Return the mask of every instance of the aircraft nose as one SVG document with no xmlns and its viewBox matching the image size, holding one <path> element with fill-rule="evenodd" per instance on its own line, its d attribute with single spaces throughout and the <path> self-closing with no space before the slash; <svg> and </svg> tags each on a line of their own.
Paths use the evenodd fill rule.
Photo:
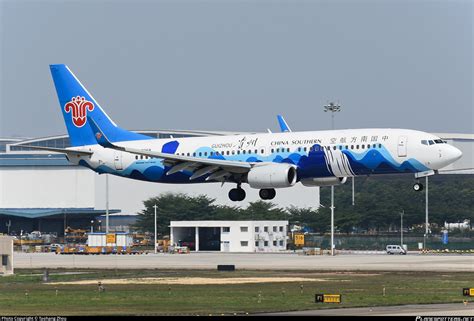
<svg viewBox="0 0 474 321">
<path fill-rule="evenodd" d="M 449 148 L 446 154 L 447 158 L 451 161 L 449 162 L 453 162 L 461 158 L 463 154 L 462 153 L 459 149 L 453 146 L 449 145 L 448 144 Z"/>
</svg>

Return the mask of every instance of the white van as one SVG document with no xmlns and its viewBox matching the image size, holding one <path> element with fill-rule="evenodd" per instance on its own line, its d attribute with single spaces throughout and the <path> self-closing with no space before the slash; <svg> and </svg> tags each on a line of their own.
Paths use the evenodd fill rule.
<svg viewBox="0 0 474 321">
<path fill-rule="evenodd" d="M 388 245 L 387 244 L 386 249 L 387 254 L 401 254 L 406 255 L 406 250 L 402 247 L 399 245 Z"/>
</svg>

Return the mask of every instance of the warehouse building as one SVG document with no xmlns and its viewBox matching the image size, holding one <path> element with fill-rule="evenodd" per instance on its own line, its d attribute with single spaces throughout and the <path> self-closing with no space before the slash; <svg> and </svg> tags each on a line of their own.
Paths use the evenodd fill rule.
<svg viewBox="0 0 474 321">
<path fill-rule="evenodd" d="M 187 246 L 193 251 L 247 252 L 276 252 L 286 250 L 287 244 L 287 235 L 288 221 L 171 221 L 170 226 L 170 243 L 180 246 Z"/>
</svg>

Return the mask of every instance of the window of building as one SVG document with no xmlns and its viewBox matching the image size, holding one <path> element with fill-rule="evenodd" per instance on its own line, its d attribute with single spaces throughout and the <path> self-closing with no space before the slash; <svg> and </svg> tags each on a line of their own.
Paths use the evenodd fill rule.
<svg viewBox="0 0 474 321">
<path fill-rule="evenodd" d="M 241 226 L 240 229 L 241 232 L 248 232 L 248 227 L 246 226 Z"/>
<path fill-rule="evenodd" d="M 277 241 L 273 241 L 273 246 L 277 246 Z"/>
<path fill-rule="evenodd" d="M 280 232 L 283 232 L 284 229 L 283 226 L 280 226 L 279 229 Z"/>
<path fill-rule="evenodd" d="M 277 232 L 277 226 L 273 226 L 273 232 Z"/>
<path fill-rule="evenodd" d="M 255 232 L 258 233 L 259 232 L 259 228 L 257 225 L 255 228 Z"/>
<path fill-rule="evenodd" d="M 259 247 L 259 241 L 255 241 L 255 247 Z"/>
<path fill-rule="evenodd" d="M 268 241 L 264 241 L 264 246 L 267 247 L 268 247 Z"/>
<path fill-rule="evenodd" d="M 281 247 L 285 245 L 284 244 L 283 240 L 281 240 L 280 239 L 279 244 Z"/>
<path fill-rule="evenodd" d="M 241 241 L 240 243 L 242 247 L 247 247 L 248 245 L 248 241 Z"/>
<path fill-rule="evenodd" d="M 230 227 L 223 227 L 222 230 L 223 233 L 227 233 L 230 232 Z"/>
<path fill-rule="evenodd" d="M 264 226 L 264 232 L 268 232 L 268 226 Z"/>
</svg>

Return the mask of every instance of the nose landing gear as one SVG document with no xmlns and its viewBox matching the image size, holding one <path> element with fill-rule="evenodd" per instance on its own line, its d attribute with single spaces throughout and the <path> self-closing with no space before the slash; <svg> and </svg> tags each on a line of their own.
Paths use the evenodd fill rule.
<svg viewBox="0 0 474 321">
<path fill-rule="evenodd" d="M 423 190 L 423 184 L 422 184 L 418 182 L 413 185 L 413 189 L 418 192 Z"/>
</svg>

